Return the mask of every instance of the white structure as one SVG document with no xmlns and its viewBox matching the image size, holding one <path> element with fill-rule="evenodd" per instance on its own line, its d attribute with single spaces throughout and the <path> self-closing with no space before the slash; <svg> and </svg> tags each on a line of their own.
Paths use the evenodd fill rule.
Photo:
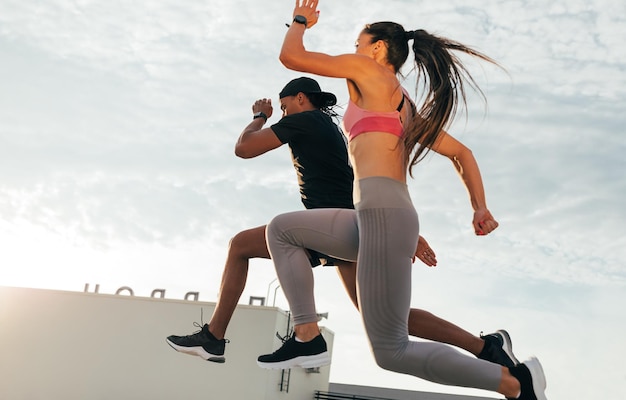
<svg viewBox="0 0 626 400">
<path fill-rule="evenodd" d="M 257 355 L 271 352 L 281 345 L 275 334 L 287 335 L 289 314 L 275 307 L 238 305 L 227 334 L 226 364 L 217 364 L 177 352 L 166 344 L 165 339 L 169 334 L 188 334 L 194 331 L 193 321 L 200 322 L 201 309 L 208 320 L 216 304 L 196 301 L 130 296 L 132 289 L 121 287 L 116 295 L 4 287 L 0 286 L 0 400 L 162 400 L 185 399 L 270 400 L 330 400 L 343 399 L 364 400 L 389 399 L 402 400 L 494 400 L 488 398 L 401 390 L 341 384 L 329 384 L 329 365 L 310 372 L 299 368 L 288 370 L 263 370 L 256 365 Z M 334 336 L 333 331 L 322 329 L 331 353 Z M 151 295 L 164 295 L 157 288 Z M 184 298 L 195 298 L 194 293 L 188 293 Z"/>
<path fill-rule="evenodd" d="M 177 352 L 166 344 L 165 339 L 169 334 L 188 334 L 196 330 L 192 323 L 200 320 L 201 307 L 207 319 L 212 313 L 215 303 L 118 295 L 0 287 L 0 399 L 13 400 L 55 399 L 72 400 L 106 399 L 141 400 L 204 399 L 311 400 L 315 391 L 328 391 L 330 366 L 323 367 L 315 374 L 299 368 L 288 370 L 264 370 L 255 365 L 258 355 L 272 352 L 281 345 L 275 333 L 286 334 L 288 313 L 273 307 L 239 305 L 234 315 L 227 336 L 230 341 L 226 348 L 226 364 L 217 364 Z M 325 328 L 323 332 L 332 355 L 333 333 Z"/>
</svg>

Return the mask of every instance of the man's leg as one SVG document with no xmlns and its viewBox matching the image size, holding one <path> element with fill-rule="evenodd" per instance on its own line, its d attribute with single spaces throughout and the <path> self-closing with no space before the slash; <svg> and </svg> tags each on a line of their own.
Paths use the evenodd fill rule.
<svg viewBox="0 0 626 400">
<path fill-rule="evenodd" d="M 198 356 L 206 360 L 219 363 L 225 362 L 225 345 L 228 341 L 224 339 L 225 332 L 246 284 L 248 268 L 248 259 L 253 258 L 270 258 L 265 241 L 265 225 L 238 233 L 231 239 L 217 303 L 210 323 L 201 326 L 201 330 L 190 335 L 181 336 L 175 335 L 168 336 L 166 340 L 169 345 L 176 350 L 183 353 Z"/>
<path fill-rule="evenodd" d="M 503 330 L 488 336 L 499 335 L 503 341 L 502 345 L 495 344 L 494 348 L 485 350 L 498 354 L 480 355 L 486 345 L 486 340 L 481 337 L 475 336 L 459 327 L 424 310 L 411 308 L 408 323 L 409 335 L 429 340 L 452 345 L 463 349 L 475 355 L 493 362 L 508 366 L 512 366 L 518 362 L 513 356 L 509 337 Z M 334 260 L 338 273 L 351 300 L 358 310 L 358 304 L 356 292 L 356 262 Z M 504 351 L 497 351 L 498 346 L 501 350 L 505 346 Z"/>
<path fill-rule="evenodd" d="M 209 323 L 209 331 L 218 339 L 223 339 L 228 325 L 237 305 L 245 286 L 247 278 L 248 268 L 250 258 L 270 258 L 265 239 L 265 231 L 266 225 L 243 231 L 234 236 L 230 241 L 228 253 L 222 276 L 221 284 L 215 309 Z"/>
</svg>

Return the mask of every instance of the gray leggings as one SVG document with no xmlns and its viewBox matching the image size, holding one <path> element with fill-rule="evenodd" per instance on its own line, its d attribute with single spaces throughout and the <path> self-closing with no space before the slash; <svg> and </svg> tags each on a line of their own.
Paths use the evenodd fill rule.
<svg viewBox="0 0 626 400">
<path fill-rule="evenodd" d="M 386 177 L 372 177 L 359 180 L 355 189 L 356 210 L 340 209 L 318 209 L 295 212 L 279 215 L 268 224 L 267 233 L 268 245 L 282 288 L 289 303 L 295 325 L 317 321 L 313 287 L 313 274 L 304 248 L 309 248 L 339 259 L 354 261 L 358 258 L 357 271 L 357 293 L 361 315 L 376 362 L 382 368 L 419 377 L 436 383 L 477 388 L 495 391 L 500 383 L 502 370 L 499 365 L 464 355 L 447 345 L 439 343 L 408 341 L 408 318 L 410 309 L 412 258 L 415 251 L 419 230 L 418 218 L 405 184 Z"/>
</svg>

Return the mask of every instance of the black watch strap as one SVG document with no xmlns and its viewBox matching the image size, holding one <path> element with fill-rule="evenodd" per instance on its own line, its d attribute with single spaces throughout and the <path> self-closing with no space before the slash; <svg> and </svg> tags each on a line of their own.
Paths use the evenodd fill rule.
<svg viewBox="0 0 626 400">
<path fill-rule="evenodd" d="M 297 23 L 302 24 L 306 27 L 305 28 L 309 25 L 308 24 L 307 18 L 301 15 L 296 15 L 293 20 L 293 22 Z"/>
<path fill-rule="evenodd" d="M 268 117 L 264 112 L 260 111 L 255 113 L 254 112 L 253 119 L 262 118 L 265 120 L 263 121 L 267 121 Z"/>
</svg>

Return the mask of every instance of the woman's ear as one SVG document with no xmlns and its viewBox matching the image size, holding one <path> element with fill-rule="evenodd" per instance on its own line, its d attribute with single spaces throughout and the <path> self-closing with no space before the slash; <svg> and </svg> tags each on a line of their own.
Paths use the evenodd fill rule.
<svg viewBox="0 0 626 400">
<path fill-rule="evenodd" d="M 375 52 L 379 51 L 382 49 L 386 49 L 386 44 L 383 40 L 379 40 L 374 44 L 373 49 Z"/>
</svg>

